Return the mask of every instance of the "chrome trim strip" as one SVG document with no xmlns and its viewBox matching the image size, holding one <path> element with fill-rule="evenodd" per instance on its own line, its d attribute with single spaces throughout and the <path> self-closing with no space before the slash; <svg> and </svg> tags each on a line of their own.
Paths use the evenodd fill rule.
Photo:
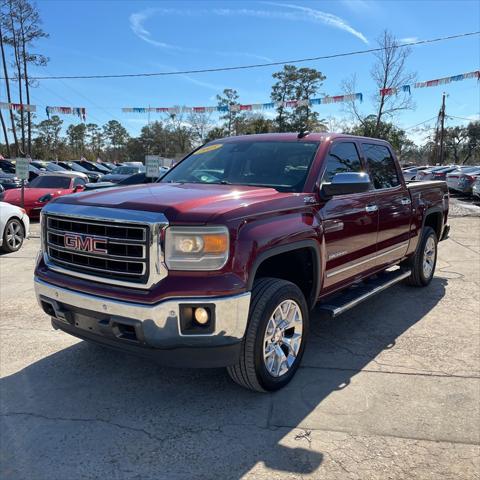
<svg viewBox="0 0 480 480">
<path fill-rule="evenodd" d="M 110 243 L 123 244 L 145 245 L 146 242 L 145 233 L 142 239 L 124 239 L 116 237 L 106 236 L 101 236 L 108 239 Z M 58 235 L 72 234 L 83 235 L 90 235 L 74 231 L 60 230 L 48 226 L 48 232 Z M 79 223 L 83 223 L 91 225 L 95 225 L 93 223 L 85 222 L 76 222 Z M 130 228 L 126 226 L 123 227 L 115 226 L 117 228 Z M 114 227 L 114 225 L 107 225 L 110 227 Z M 99 226 L 103 226 L 100 223 Z M 144 231 L 147 229 L 143 229 Z"/>
<path fill-rule="evenodd" d="M 167 319 L 176 318 L 178 339 L 183 338 L 217 336 L 227 336 L 240 340 L 244 336 L 248 320 L 251 292 L 247 292 L 237 295 L 222 297 L 172 297 L 154 305 L 149 305 L 115 300 L 77 292 L 52 285 L 35 276 L 34 282 L 37 299 L 40 304 L 40 297 L 68 305 L 115 316 L 131 318 L 141 321 L 153 321 L 161 329 L 166 327 Z M 208 303 L 214 303 L 216 318 L 215 330 L 212 334 L 192 335 L 181 335 L 180 330 L 179 304 L 190 304 Z"/>
<path fill-rule="evenodd" d="M 328 304 L 325 309 L 331 311 L 332 316 L 335 317 L 356 306 L 369 298 L 403 280 L 411 275 L 411 270 L 406 270 L 398 275 L 398 276 L 379 286 L 366 293 L 351 301 L 339 307 L 332 310 L 328 309 Z"/>
<path fill-rule="evenodd" d="M 105 260 L 122 261 L 124 260 L 135 263 L 145 263 L 146 257 L 145 245 L 141 244 L 134 245 L 136 246 L 142 247 L 142 257 L 123 256 L 108 254 L 101 254 L 66 248 L 51 242 L 47 238 L 47 244 L 49 248 L 52 248 L 66 253 L 70 253 L 78 255 L 86 256 L 90 258 L 96 258 Z M 107 242 L 112 244 L 115 242 Z"/>
<path fill-rule="evenodd" d="M 409 242 L 407 241 L 396 247 L 380 254 L 377 254 L 374 256 L 351 265 L 332 271 L 326 273 L 326 277 L 329 278 L 333 276 L 337 275 L 354 268 L 382 257 L 391 253 L 397 250 L 408 247 Z"/>
<path fill-rule="evenodd" d="M 77 268 L 82 268 L 94 271 L 105 272 L 114 275 L 126 275 L 135 276 L 133 275 L 141 276 L 145 274 L 146 266 L 145 262 L 127 262 L 130 263 L 134 263 L 142 265 L 142 273 L 132 272 L 125 272 L 100 268 L 96 267 L 92 267 L 87 265 L 82 265 L 66 261 L 66 260 L 57 259 L 49 255 L 53 262 L 59 263 Z M 122 263 L 122 261 L 114 260 L 113 259 L 110 261 L 117 261 L 118 263 Z M 103 258 L 104 261 L 108 259 Z M 71 251 L 67 253 L 72 253 Z"/>
</svg>

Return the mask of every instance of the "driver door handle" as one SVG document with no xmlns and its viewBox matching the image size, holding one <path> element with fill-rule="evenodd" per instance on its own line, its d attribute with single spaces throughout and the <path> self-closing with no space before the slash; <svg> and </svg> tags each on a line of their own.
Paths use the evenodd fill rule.
<svg viewBox="0 0 480 480">
<path fill-rule="evenodd" d="M 378 205 L 376 204 L 367 204 L 365 208 L 366 212 L 370 212 L 369 213 L 378 211 Z"/>
<path fill-rule="evenodd" d="M 411 202 L 410 198 L 406 197 L 407 198 L 402 198 L 401 200 L 401 204 L 404 205 L 410 205 L 411 203 Z"/>
</svg>

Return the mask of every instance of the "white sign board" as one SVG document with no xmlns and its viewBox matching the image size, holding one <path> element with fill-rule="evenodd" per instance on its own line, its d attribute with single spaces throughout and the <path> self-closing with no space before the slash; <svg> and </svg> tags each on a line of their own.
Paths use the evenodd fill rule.
<svg viewBox="0 0 480 480">
<path fill-rule="evenodd" d="M 28 158 L 17 158 L 16 161 L 16 175 L 19 179 L 24 180 L 28 180 L 29 176 L 29 163 L 30 163 Z"/>
<path fill-rule="evenodd" d="M 151 178 L 156 178 L 159 176 L 160 172 L 160 157 L 156 155 L 146 155 L 145 157 L 146 177 Z"/>
</svg>

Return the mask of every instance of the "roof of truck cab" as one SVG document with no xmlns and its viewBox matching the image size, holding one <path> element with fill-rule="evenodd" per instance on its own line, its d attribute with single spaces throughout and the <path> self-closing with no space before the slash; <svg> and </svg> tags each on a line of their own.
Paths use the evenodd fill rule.
<svg viewBox="0 0 480 480">
<path fill-rule="evenodd" d="M 299 138 L 299 132 L 293 132 L 289 133 L 271 133 L 255 134 L 235 136 L 227 137 L 213 141 L 212 143 L 224 143 L 240 141 L 283 141 L 287 142 L 300 141 L 313 141 L 320 142 L 333 140 L 337 138 L 346 138 L 367 141 L 373 141 L 381 143 L 389 143 L 384 140 L 374 138 L 350 135 L 341 133 L 327 132 L 315 132 L 309 133 Z"/>
</svg>

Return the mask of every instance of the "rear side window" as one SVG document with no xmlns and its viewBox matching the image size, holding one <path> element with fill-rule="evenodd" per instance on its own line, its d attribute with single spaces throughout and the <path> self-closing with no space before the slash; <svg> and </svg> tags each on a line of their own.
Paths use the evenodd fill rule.
<svg viewBox="0 0 480 480">
<path fill-rule="evenodd" d="M 355 144 L 351 142 L 335 142 L 331 148 L 326 161 L 327 162 L 326 169 L 323 176 L 323 182 L 331 182 L 335 174 L 349 172 L 360 172 L 362 169 L 359 155 Z"/>
<path fill-rule="evenodd" d="M 399 185 L 400 183 L 395 163 L 388 148 L 382 145 L 366 144 L 362 144 L 363 149 L 367 162 L 369 173 L 375 189 L 382 189 L 395 187 Z"/>
</svg>

